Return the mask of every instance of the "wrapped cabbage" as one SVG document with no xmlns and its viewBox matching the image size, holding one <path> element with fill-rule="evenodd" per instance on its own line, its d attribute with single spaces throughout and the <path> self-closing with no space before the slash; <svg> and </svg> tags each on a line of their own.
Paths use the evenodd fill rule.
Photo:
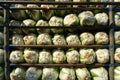
<svg viewBox="0 0 120 80">
<path fill-rule="evenodd" d="M 55 63 L 59 63 L 57 64 L 61 63 L 64 63 L 66 61 L 66 57 L 64 51 L 62 50 L 57 50 L 53 51 L 53 62 Z"/>
<path fill-rule="evenodd" d="M 98 25 L 101 25 L 106 26 L 108 23 L 108 15 L 107 14 L 103 12 L 104 13 L 99 13 L 95 15 L 95 19 L 96 19 Z"/>
<path fill-rule="evenodd" d="M 49 8 L 54 8 L 54 5 L 44 5 L 46 4 L 43 5 L 42 3 L 41 8 L 46 8 L 46 10 L 41 10 L 42 16 L 44 19 L 49 20 L 54 14 L 54 10 L 49 10 Z"/>
<path fill-rule="evenodd" d="M 79 23 L 79 18 L 75 15 L 77 14 L 69 14 L 65 16 L 64 20 L 64 24 L 65 26 L 69 26 L 78 25 Z"/>
<path fill-rule="evenodd" d="M 58 80 L 58 76 L 59 74 L 56 68 L 43 68 L 42 80 Z"/>
<path fill-rule="evenodd" d="M 107 63 L 109 60 L 109 53 L 108 49 L 98 49 L 96 52 L 97 62 L 102 63 Z"/>
<path fill-rule="evenodd" d="M 66 42 L 64 36 L 57 34 L 55 35 L 54 36 L 52 40 L 53 40 L 53 44 L 56 45 L 66 45 Z"/>
<path fill-rule="evenodd" d="M 120 63 L 120 48 L 116 48 L 114 56 L 115 62 L 116 62 Z"/>
<path fill-rule="evenodd" d="M 11 52 L 10 55 L 9 59 L 11 63 L 20 63 L 24 62 L 23 51 L 19 50 L 15 50 Z"/>
<path fill-rule="evenodd" d="M 25 45 L 36 45 L 37 39 L 35 34 L 29 34 L 23 37 L 23 38 Z"/>
<path fill-rule="evenodd" d="M 40 78 L 42 75 L 42 70 L 40 68 L 34 67 L 29 67 L 26 72 L 25 79 L 28 80 L 40 80 Z"/>
<path fill-rule="evenodd" d="M 66 54 L 67 61 L 70 65 L 71 64 L 79 63 L 79 52 L 78 51 L 74 49 L 71 49 L 67 51 Z"/>
<path fill-rule="evenodd" d="M 41 27 L 48 26 L 49 26 L 48 22 L 44 20 L 40 19 L 42 20 L 38 20 L 38 23 L 37 21 L 36 26 L 40 26 L 40 27 L 40 28 L 37 28 L 37 32 L 40 33 L 50 33 L 50 29 L 49 28 L 45 29 L 47 28 L 42 28 Z"/>
<path fill-rule="evenodd" d="M 1 66 L 0 69 L 0 80 L 4 80 L 4 75 L 5 73 L 3 68 Z"/>
<path fill-rule="evenodd" d="M 59 79 L 62 80 L 75 80 L 76 76 L 75 78 L 75 72 L 73 68 L 63 68 L 60 70 Z"/>
<path fill-rule="evenodd" d="M 11 26 L 21 26 L 21 22 L 20 21 L 12 20 L 11 20 L 9 24 Z M 23 32 L 22 31 L 21 28 L 17 28 L 15 29 L 11 29 L 11 32 L 17 34 L 15 33 L 19 34 Z"/>
<path fill-rule="evenodd" d="M 120 31 L 115 31 L 114 34 L 115 44 L 120 44 Z"/>
<path fill-rule="evenodd" d="M 81 45 L 81 43 L 77 35 L 72 34 L 66 37 L 66 41 L 68 45 Z"/>
<path fill-rule="evenodd" d="M 11 10 L 10 13 L 13 18 L 17 20 L 23 20 L 27 18 L 27 16 L 25 10 Z M 26 6 L 21 4 L 16 4 L 12 7 L 19 8 L 26 8 Z"/>
<path fill-rule="evenodd" d="M 92 34 L 88 32 L 85 32 L 81 34 L 80 37 L 80 38 L 82 45 L 87 45 L 94 44 L 94 38 L 93 34 Z"/>
<path fill-rule="evenodd" d="M 78 80 L 91 80 L 91 77 L 89 71 L 88 72 L 87 68 L 78 68 L 74 71 L 76 71 L 76 75 Z"/>
<path fill-rule="evenodd" d="M 20 67 L 15 68 L 17 69 L 12 70 L 12 72 L 10 74 L 10 79 L 13 80 L 25 80 L 25 69 L 24 69 Z"/>
<path fill-rule="evenodd" d="M 15 45 L 24 45 L 23 36 L 22 35 L 14 34 L 12 37 L 12 44 Z"/>
<path fill-rule="evenodd" d="M 95 57 L 96 57 L 95 53 L 93 49 L 80 49 L 79 54 L 80 52 L 80 62 L 84 64 L 91 64 L 95 62 Z"/>
<path fill-rule="evenodd" d="M 0 49 L 0 64 L 4 63 L 4 50 L 2 49 Z"/>
<path fill-rule="evenodd" d="M 42 64 L 52 63 L 52 56 L 50 52 L 45 50 L 44 50 L 40 52 L 39 53 L 39 63 Z"/>
<path fill-rule="evenodd" d="M 38 52 L 35 50 L 26 49 L 25 51 L 24 49 L 24 55 L 23 55 L 26 62 L 32 64 L 34 64 L 38 62 L 38 57 L 39 59 L 38 55 Z"/>
<path fill-rule="evenodd" d="M 1 15 L 0 18 L 0 25 L 3 25 L 4 21 L 3 22 L 4 19 Z"/>
<path fill-rule="evenodd" d="M 37 44 L 40 45 L 51 45 L 52 44 L 50 35 L 46 33 L 41 33 L 43 34 L 39 34 L 37 38 Z"/>
<path fill-rule="evenodd" d="M 55 27 L 63 26 L 63 19 L 60 17 L 59 17 L 54 16 L 50 18 L 49 23 L 50 26 L 57 26 Z M 59 28 L 53 28 L 50 30 L 54 33 L 59 33 L 63 32 L 63 29 Z"/>
<path fill-rule="evenodd" d="M 80 25 L 83 26 L 93 26 L 95 22 L 94 14 L 90 11 L 84 11 L 80 13 L 79 14 L 78 16 L 80 20 Z"/>
<path fill-rule="evenodd" d="M 115 67 L 114 72 L 114 80 L 119 80 L 120 78 L 120 66 L 116 66 L 118 67 Z"/>
<path fill-rule="evenodd" d="M 29 16 L 30 18 L 36 21 L 38 21 L 42 16 L 41 12 L 39 11 L 41 10 L 26 10 L 26 12 Z M 27 8 L 39 8 L 39 6 L 35 4 L 27 4 Z"/>
<path fill-rule="evenodd" d="M 108 44 L 109 40 L 108 36 L 106 32 L 99 32 L 95 34 L 95 40 L 96 44 Z"/>
<path fill-rule="evenodd" d="M 21 25 L 27 27 L 31 26 L 35 26 L 36 24 L 36 22 L 34 20 L 30 19 L 27 19 L 23 20 L 23 21 Z M 22 29 L 24 33 L 29 34 L 31 32 L 35 32 L 35 29 L 34 28 L 31 28 L 27 29 Z"/>
<path fill-rule="evenodd" d="M 98 67 L 100 68 L 94 68 L 90 70 L 90 72 L 93 78 L 93 80 L 108 80 L 108 74 L 107 70 L 103 67 Z"/>
<path fill-rule="evenodd" d="M 120 12 L 116 12 L 114 15 L 114 19 L 115 23 L 116 26 L 120 26 L 120 22 L 119 24 L 120 20 Z"/>
</svg>

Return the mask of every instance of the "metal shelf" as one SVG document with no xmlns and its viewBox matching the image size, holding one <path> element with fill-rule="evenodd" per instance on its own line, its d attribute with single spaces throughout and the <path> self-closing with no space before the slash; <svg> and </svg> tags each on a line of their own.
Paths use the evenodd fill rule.
<svg viewBox="0 0 120 80">
<path fill-rule="evenodd" d="M 115 27 L 113 23 L 114 23 L 113 11 L 120 11 L 120 9 L 115 7 L 120 5 L 120 2 L 113 2 L 113 0 L 109 0 L 109 2 L 47 2 L 39 1 L 41 2 L 25 1 L 2 1 L 1 0 L 0 5 L 3 5 L 4 13 L 4 40 L 5 38 L 4 42 L 5 56 L 5 76 L 6 80 L 10 80 L 9 73 L 10 75 L 10 67 L 17 66 L 25 66 L 27 67 L 32 66 L 36 66 L 45 67 L 43 66 L 50 67 L 72 67 L 70 66 L 77 67 L 108 67 L 109 73 L 109 78 L 110 80 L 114 80 L 114 66 L 116 66 L 120 65 L 120 64 L 115 64 L 114 59 L 114 48 L 119 47 L 119 45 L 115 45 L 114 42 L 114 29 L 120 29 L 119 27 Z M 99 10 L 108 11 L 109 17 L 109 22 L 108 26 L 104 27 L 105 26 L 100 27 L 96 27 L 96 24 L 95 27 L 79 27 L 81 26 L 75 27 L 57 27 L 51 26 L 53 27 L 48 26 L 42 27 L 38 26 L 36 27 L 35 25 L 34 27 L 32 26 L 27 27 L 23 26 L 9 26 L 9 20 L 10 16 L 9 11 L 12 10 L 17 10 L 24 9 L 22 10 L 29 9 L 35 9 L 37 10 L 44 9 L 46 10 L 48 8 L 23 8 L 17 9 L 19 8 L 10 7 L 11 4 L 42 4 L 63 5 L 72 5 L 70 6 L 77 5 L 107 5 L 105 6 L 109 5 L 110 6 L 106 8 L 94 7 L 80 7 L 76 8 L 72 7 L 64 8 L 50 8 L 48 9 L 55 10 L 67 10 L 65 9 L 73 10 L 77 10 L 81 8 L 81 10 Z M 98 31 L 102 30 L 103 31 L 107 31 L 109 33 L 110 43 L 107 45 L 91 45 L 81 46 L 83 45 L 77 46 L 71 46 L 65 45 L 67 46 L 61 45 L 63 46 L 53 45 L 13 45 L 9 43 L 9 29 L 22 28 L 40 28 L 38 27 L 42 28 L 64 28 L 62 29 L 71 28 L 80 29 L 80 31 Z M 21 64 L 11 64 L 9 61 L 9 50 L 12 48 L 16 48 L 18 47 L 22 47 L 41 48 L 71 48 L 69 47 L 76 48 L 108 48 L 110 52 L 110 62 L 106 64 L 101 64 L 97 63 L 88 65 L 84 64 L 29 64 L 25 63 Z M 2 9 L 1 7 L 0 9 Z M 2 26 L 1 28 L 3 28 Z"/>
<path fill-rule="evenodd" d="M 10 66 L 24 66 L 28 67 L 32 66 L 45 67 L 72 67 L 70 66 L 75 67 L 100 67 L 104 66 L 105 67 L 109 67 L 109 64 L 101 64 L 97 63 L 93 64 L 29 64 L 25 63 L 23 64 L 10 64 Z"/>
<path fill-rule="evenodd" d="M 109 48 L 109 45 L 83 45 L 85 46 L 81 45 L 77 46 L 75 45 L 12 45 L 12 44 L 8 46 L 12 48 L 13 46 L 13 48 L 18 47 L 23 47 L 36 48 Z"/>
</svg>

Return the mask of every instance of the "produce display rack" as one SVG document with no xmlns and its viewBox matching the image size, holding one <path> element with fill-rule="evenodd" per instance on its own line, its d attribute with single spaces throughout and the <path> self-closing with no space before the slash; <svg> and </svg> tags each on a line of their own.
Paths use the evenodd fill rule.
<svg viewBox="0 0 120 80">
<path fill-rule="evenodd" d="M 116 45 L 114 42 L 114 31 L 120 29 L 120 27 L 116 27 L 114 24 L 114 11 L 120 11 L 120 9 L 115 6 L 120 6 L 120 2 L 113 2 L 113 0 L 109 0 L 109 2 L 63 2 L 65 3 L 61 2 L 42 2 L 24 1 L 1 1 L 0 4 L 1 8 L 0 9 L 4 9 L 4 25 L 0 27 L 4 29 L 4 43 L 3 47 L 2 45 L 0 47 L 2 47 L 4 48 L 5 52 L 4 60 L 5 64 L 4 66 L 5 68 L 5 80 L 10 80 L 10 67 L 21 66 L 41 66 L 39 67 L 47 66 L 58 67 L 62 66 L 71 67 L 71 66 L 76 67 L 102 67 L 100 66 L 106 67 L 108 68 L 109 78 L 109 80 L 114 80 L 114 68 L 115 66 L 119 66 L 120 64 L 114 62 L 114 49 L 118 47 L 120 47 L 120 45 Z M 66 5 L 109 5 L 109 7 L 108 8 L 104 8 L 102 9 L 98 7 L 96 9 L 95 7 L 91 8 L 71 8 L 73 7 L 65 8 L 49 8 L 49 10 L 58 10 L 56 9 L 62 10 L 71 9 L 91 10 L 103 10 L 108 11 L 109 17 L 109 23 L 108 27 L 97 27 L 93 28 L 89 27 L 85 28 L 84 27 L 79 30 L 83 31 L 81 30 L 86 31 L 84 30 L 91 31 L 97 30 L 106 31 L 107 29 L 109 36 L 109 38 L 110 40 L 108 45 L 97 45 L 77 46 L 71 46 L 65 45 L 61 46 L 49 45 L 13 45 L 9 43 L 9 29 L 19 28 L 21 26 L 9 26 L 9 18 L 10 14 L 9 11 L 11 10 L 30 9 L 34 9 L 38 10 L 43 9 L 47 9 L 45 8 L 14 8 L 10 7 L 10 4 L 42 4 L 63 5 L 63 4 Z M 48 49 L 55 48 L 86 48 L 108 48 L 110 53 L 110 58 L 109 63 L 105 64 L 101 64 L 97 63 L 88 65 L 84 64 L 26 64 L 28 63 L 22 64 L 11 64 L 9 60 L 9 52 L 10 48 L 14 48 L 15 47 L 27 47 L 44 48 L 50 48 Z M 65 27 L 61 26 L 61 27 L 58 28 L 74 28 L 75 27 Z M 52 27 L 48 27 L 50 28 L 57 28 L 59 27 L 54 27 L 50 26 Z M 31 26 L 30 28 L 36 28 Z M 48 28 L 46 25 L 46 27 L 42 27 L 44 28 Z M 23 27 L 24 29 L 24 26 Z"/>
</svg>

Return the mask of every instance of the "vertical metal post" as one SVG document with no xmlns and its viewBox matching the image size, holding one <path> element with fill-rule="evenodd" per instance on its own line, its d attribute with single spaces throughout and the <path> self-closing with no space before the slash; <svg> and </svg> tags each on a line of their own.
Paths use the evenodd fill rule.
<svg viewBox="0 0 120 80">
<path fill-rule="evenodd" d="M 114 24 L 113 26 L 114 22 L 114 18 L 113 11 L 112 9 L 113 5 L 110 5 L 109 8 L 109 27 L 111 27 L 109 31 L 110 47 L 109 45 L 110 57 L 110 61 L 109 72 L 109 76 L 110 80 L 114 80 Z M 110 0 L 108 1 L 113 2 L 115 0 Z"/>
<path fill-rule="evenodd" d="M 6 80 L 10 80 L 9 74 L 10 72 L 9 59 L 9 28 L 8 30 L 9 22 L 9 5 L 7 4 L 5 4 L 6 8 L 4 10 L 4 46 L 5 54 L 4 58 L 5 66 L 5 78 Z"/>
</svg>

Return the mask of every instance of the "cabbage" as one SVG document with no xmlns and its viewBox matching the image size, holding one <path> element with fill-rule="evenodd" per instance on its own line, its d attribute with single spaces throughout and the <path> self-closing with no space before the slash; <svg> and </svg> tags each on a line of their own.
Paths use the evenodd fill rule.
<svg viewBox="0 0 120 80">
<path fill-rule="evenodd" d="M 26 62 L 32 64 L 38 63 L 38 57 L 39 59 L 38 54 L 39 53 L 35 50 L 26 49 L 25 51 L 24 49 L 24 55 L 23 55 Z"/>
<path fill-rule="evenodd" d="M 79 18 L 75 15 L 77 14 L 69 14 L 65 16 L 64 20 L 64 24 L 65 26 L 69 26 L 78 25 L 79 23 Z"/>
<path fill-rule="evenodd" d="M 64 51 L 62 50 L 58 50 L 60 49 L 53 51 L 52 55 L 53 53 L 53 62 L 55 63 L 59 63 L 57 64 L 61 63 L 64 63 L 66 61 L 66 57 Z"/>
<path fill-rule="evenodd" d="M 45 50 L 44 50 L 40 52 L 39 53 L 39 63 L 41 64 L 45 63 L 43 64 L 52 63 L 52 56 L 50 52 Z"/>
<path fill-rule="evenodd" d="M 68 45 L 81 45 L 81 43 L 77 35 L 72 34 L 66 37 L 66 41 Z"/>
<path fill-rule="evenodd" d="M 70 65 L 71 64 L 79 63 L 79 52 L 77 50 L 71 49 L 67 51 L 66 54 L 67 61 Z"/>
<path fill-rule="evenodd" d="M 115 62 L 120 63 L 120 48 L 116 48 L 114 56 Z"/>
<path fill-rule="evenodd" d="M 87 68 L 78 68 L 74 71 L 76 71 L 76 75 L 78 80 L 91 80 L 91 77 L 89 71 L 88 72 Z"/>
<path fill-rule="evenodd" d="M 63 19 L 60 17 L 59 17 L 54 16 L 50 18 L 49 23 L 50 26 L 56 26 L 57 27 L 65 25 L 63 23 Z M 63 31 L 63 29 L 57 28 L 59 29 L 55 28 L 53 28 L 50 30 L 54 33 L 62 33 Z"/>
<path fill-rule="evenodd" d="M 79 54 L 80 52 L 80 62 L 84 64 L 91 64 L 95 62 L 95 57 L 96 57 L 95 53 L 93 49 L 80 49 Z"/>
<path fill-rule="evenodd" d="M 14 34 L 12 37 L 12 44 L 15 45 L 24 45 L 23 36 L 18 34 Z"/>
<path fill-rule="evenodd" d="M 24 62 L 23 51 L 19 50 L 15 50 L 11 52 L 10 55 L 9 59 L 11 62 L 12 63 L 20 63 Z"/>
<path fill-rule="evenodd" d="M 109 60 L 109 53 L 108 49 L 99 49 L 94 53 L 96 53 L 97 61 L 97 62 L 102 63 L 107 63 Z"/>
<path fill-rule="evenodd" d="M 75 78 L 75 72 L 73 68 L 63 68 L 60 70 L 59 79 L 62 80 L 75 80 L 76 76 Z"/>
<path fill-rule="evenodd" d="M 95 19 L 96 19 L 98 25 L 101 25 L 106 26 L 108 23 L 108 15 L 107 14 L 103 12 L 104 13 L 98 13 L 95 15 Z"/>
<path fill-rule="evenodd" d="M 90 11 L 84 11 L 80 13 L 79 14 L 78 16 L 80 20 L 80 25 L 83 26 L 93 26 L 95 22 L 94 14 Z"/>
<path fill-rule="evenodd" d="M 36 26 L 40 26 L 40 27 L 40 28 L 37 28 L 37 32 L 40 33 L 50 33 L 50 29 L 49 28 L 45 29 L 47 28 L 42 28 L 41 27 L 48 26 L 49 26 L 48 22 L 44 20 L 40 19 L 42 20 L 38 20 L 38 23 L 37 21 Z"/>
<path fill-rule="evenodd" d="M 13 80 L 25 80 L 25 69 L 24 69 L 20 67 L 15 68 L 17 69 L 12 70 L 12 72 L 10 74 L 10 79 Z"/>
<path fill-rule="evenodd" d="M 108 35 L 106 32 L 97 32 L 95 35 L 95 40 L 96 44 L 108 44 L 109 40 Z"/>
<path fill-rule="evenodd" d="M 53 44 L 56 45 L 66 45 L 66 41 L 64 37 L 64 36 L 57 34 L 56 35 L 55 34 L 53 38 L 52 41 L 53 39 Z"/>
<path fill-rule="evenodd" d="M 38 10 L 26 10 L 26 12 L 29 16 L 30 18 L 36 21 L 37 21 L 42 17 L 42 13 Z M 27 8 L 39 8 L 39 6 L 35 4 L 27 4 Z"/>
<path fill-rule="evenodd" d="M 81 34 L 80 37 L 80 38 L 82 45 L 87 45 L 94 44 L 94 38 L 93 34 L 92 34 L 88 32 L 85 32 Z"/>
<path fill-rule="evenodd" d="M 120 37 L 119 39 L 120 35 L 120 31 L 115 31 L 114 34 L 115 44 L 120 44 Z"/>
<path fill-rule="evenodd" d="M 12 17 L 17 20 L 22 20 L 27 18 L 25 10 L 11 10 L 10 13 L 11 17 Z M 19 8 L 26 8 L 26 6 L 21 4 L 16 4 L 12 7 Z"/>
<path fill-rule="evenodd" d="M 29 34 L 23 37 L 23 38 L 25 45 L 36 45 L 37 41 L 36 35 L 34 34 Z"/>
<path fill-rule="evenodd" d="M 40 68 L 34 67 L 29 67 L 26 72 L 25 79 L 28 80 L 39 80 L 42 75 L 42 70 Z"/>
<path fill-rule="evenodd" d="M 58 76 L 59 74 L 57 70 L 58 69 L 52 68 L 43 68 L 42 80 L 58 80 Z"/>
<path fill-rule="evenodd" d="M 44 19 L 49 20 L 54 14 L 54 10 L 49 10 L 49 8 L 54 8 L 54 5 L 44 5 L 46 4 L 43 5 L 42 3 L 41 8 L 48 8 L 45 10 L 41 10 L 42 16 Z"/>
<path fill-rule="evenodd" d="M 20 25 L 27 27 L 31 26 L 35 26 L 36 24 L 36 22 L 34 20 L 30 19 L 26 19 L 22 21 L 24 22 Z M 26 29 L 24 28 L 22 29 L 24 33 L 29 34 L 31 32 L 35 32 L 35 29 L 33 28 Z"/>
<path fill-rule="evenodd" d="M 46 33 L 41 33 L 43 34 L 39 34 L 37 38 L 37 45 L 51 45 L 52 44 L 50 35 Z"/>
<path fill-rule="evenodd" d="M 108 80 L 108 74 L 107 70 L 103 67 L 98 67 L 100 68 L 92 68 L 90 71 L 91 74 L 93 78 L 93 80 Z"/>
</svg>

